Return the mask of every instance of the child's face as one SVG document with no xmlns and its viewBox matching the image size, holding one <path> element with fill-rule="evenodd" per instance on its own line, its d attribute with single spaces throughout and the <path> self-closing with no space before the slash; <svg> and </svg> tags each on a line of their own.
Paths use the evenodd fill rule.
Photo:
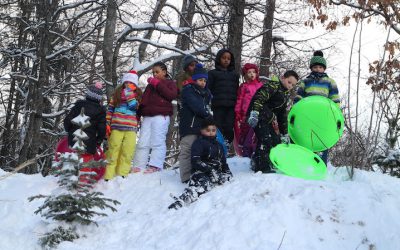
<svg viewBox="0 0 400 250">
<path fill-rule="evenodd" d="M 324 73 L 325 71 L 324 67 L 320 65 L 315 65 L 310 69 L 314 72 L 320 73 Z"/>
<path fill-rule="evenodd" d="M 190 73 L 193 73 L 197 62 L 195 61 L 191 63 L 187 66 L 186 71 Z"/>
<path fill-rule="evenodd" d="M 228 52 L 224 52 L 221 57 L 220 60 L 220 64 L 223 68 L 227 69 L 229 66 L 231 62 L 231 54 Z"/>
<path fill-rule="evenodd" d="M 128 88 L 132 90 L 135 90 L 136 89 L 136 85 L 133 83 L 129 81 L 125 81 L 124 83 L 126 88 Z"/>
<path fill-rule="evenodd" d="M 285 77 L 281 77 L 281 81 L 283 86 L 288 90 L 289 90 L 293 89 L 296 85 L 298 81 L 294 76 L 290 76 L 286 78 Z"/>
<path fill-rule="evenodd" d="M 255 80 L 257 76 L 256 70 L 254 69 L 249 69 L 246 73 L 245 75 L 246 79 L 246 80 L 251 81 Z"/>
<path fill-rule="evenodd" d="M 197 85 L 202 88 L 205 88 L 206 84 L 206 82 L 207 82 L 205 78 L 201 78 L 196 80 L 196 85 Z"/>
<path fill-rule="evenodd" d="M 200 131 L 203 136 L 210 137 L 215 137 L 216 135 L 217 129 L 215 125 L 211 125 L 205 128 L 201 129 L 201 131 Z"/>
<path fill-rule="evenodd" d="M 164 70 L 160 67 L 159 66 L 155 66 L 154 68 L 153 66 L 152 72 L 154 77 L 158 79 L 163 80 L 165 79 L 167 74 L 166 70 Z"/>
</svg>

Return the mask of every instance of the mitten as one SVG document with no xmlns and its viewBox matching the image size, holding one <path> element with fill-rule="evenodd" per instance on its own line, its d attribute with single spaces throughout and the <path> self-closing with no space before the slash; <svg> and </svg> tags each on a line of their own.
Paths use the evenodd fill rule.
<svg viewBox="0 0 400 250">
<path fill-rule="evenodd" d="M 106 127 L 106 137 L 109 138 L 111 134 L 111 126 L 107 124 Z"/>
<path fill-rule="evenodd" d="M 256 127 L 258 123 L 258 119 L 259 113 L 258 111 L 254 111 L 254 110 L 250 112 L 250 115 L 248 119 L 248 124 L 253 128 L 255 128 Z"/>
<path fill-rule="evenodd" d="M 160 80 L 156 78 L 152 77 L 149 77 L 147 80 L 147 82 L 155 87 L 159 84 Z"/>
</svg>

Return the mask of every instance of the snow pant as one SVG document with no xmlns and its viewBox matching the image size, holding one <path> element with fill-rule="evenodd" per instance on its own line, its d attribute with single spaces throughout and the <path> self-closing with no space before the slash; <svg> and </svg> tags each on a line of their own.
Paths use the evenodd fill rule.
<svg viewBox="0 0 400 250">
<path fill-rule="evenodd" d="M 234 130 L 233 132 L 235 115 L 234 111 L 234 107 L 229 107 L 219 106 L 217 107 L 212 107 L 213 115 L 213 117 L 217 125 L 217 126 L 221 131 L 225 139 L 229 143 L 233 142 L 234 134 Z"/>
<path fill-rule="evenodd" d="M 104 176 L 104 179 L 108 180 L 113 178 L 116 175 L 122 176 L 126 176 L 130 173 L 132 159 L 134 154 L 136 142 L 136 131 L 130 131 L 112 130 L 108 143 L 108 150 L 106 154 L 108 165 L 107 163 L 106 172 Z"/>
<path fill-rule="evenodd" d="M 263 173 L 267 173 L 271 172 L 272 163 L 269 158 L 270 149 L 280 143 L 280 137 L 275 132 L 271 124 L 265 123 L 267 122 L 260 121 L 254 130 L 257 138 L 257 144 L 254 156 L 253 155 L 254 170 L 255 172 L 262 171 Z"/>
<path fill-rule="evenodd" d="M 187 135 L 183 137 L 182 137 L 180 141 L 180 152 L 178 157 L 180 173 L 180 177 L 182 182 L 186 182 L 190 179 L 192 167 L 191 162 L 191 147 L 193 143 L 197 138 L 197 135 Z"/>
<path fill-rule="evenodd" d="M 203 194 L 209 191 L 215 187 L 215 186 L 224 184 L 227 180 L 228 182 L 232 176 L 230 173 L 217 173 L 218 176 L 213 176 L 210 174 L 205 174 L 207 173 L 197 171 L 191 175 L 188 186 L 184 191 L 179 197 L 174 197 L 175 201 L 167 208 L 172 209 L 172 208 L 177 209 L 181 207 L 185 204 L 189 204 L 195 201 Z"/>
<path fill-rule="evenodd" d="M 133 167 L 145 168 L 147 165 L 163 169 L 163 166 L 166 155 L 166 136 L 168 131 L 168 127 L 170 122 L 170 117 L 158 115 L 159 116 L 147 117 L 149 116 L 144 117 L 142 122 L 135 154 L 133 162 Z"/>
</svg>

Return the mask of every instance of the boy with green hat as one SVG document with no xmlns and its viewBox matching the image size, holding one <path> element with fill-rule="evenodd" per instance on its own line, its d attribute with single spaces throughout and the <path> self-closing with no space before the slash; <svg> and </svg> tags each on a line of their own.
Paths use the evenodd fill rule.
<svg viewBox="0 0 400 250">
<path fill-rule="evenodd" d="M 313 56 L 310 61 L 310 65 L 311 73 L 304 79 L 300 81 L 298 85 L 297 94 L 294 100 L 295 103 L 301 99 L 309 96 L 318 95 L 326 97 L 330 99 L 338 105 L 340 105 L 340 99 L 336 82 L 325 73 L 327 63 L 322 51 L 315 51 Z M 321 157 L 325 164 L 327 163 L 328 154 L 328 150 L 324 150 Z"/>
</svg>

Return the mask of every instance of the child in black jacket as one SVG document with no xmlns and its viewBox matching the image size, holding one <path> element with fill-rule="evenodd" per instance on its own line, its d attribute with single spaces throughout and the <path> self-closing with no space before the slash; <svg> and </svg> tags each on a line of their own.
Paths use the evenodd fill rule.
<svg viewBox="0 0 400 250">
<path fill-rule="evenodd" d="M 271 161 L 269 159 L 269 155 L 271 148 L 282 142 L 287 143 L 290 141 L 287 133 L 287 106 L 289 98 L 289 91 L 297 84 L 299 77 L 297 73 L 291 70 L 287 70 L 278 82 L 271 80 L 258 89 L 256 93 L 253 97 L 250 105 L 248 109 L 248 124 L 254 129 L 257 139 L 257 144 L 255 152 L 252 158 L 252 168 L 255 172 L 260 171 L 264 173 L 273 173 Z M 279 134 L 275 132 L 274 124 L 275 118 L 277 121 L 279 129 Z"/>
<path fill-rule="evenodd" d="M 90 118 L 90 126 L 84 129 L 84 131 L 87 135 L 88 139 L 84 141 L 86 152 L 87 154 L 94 155 L 96 151 L 97 146 L 101 144 L 106 134 L 106 111 L 104 107 L 101 103 L 103 96 L 102 89 L 102 85 L 101 81 L 96 83 L 88 86 L 86 94 L 86 98 L 83 100 L 78 100 L 67 115 L 64 120 L 64 127 L 66 132 L 68 132 L 68 143 L 71 149 L 75 142 L 73 140 L 74 136 L 73 134 L 79 127 L 71 122 L 71 120 L 78 116 L 81 112 L 81 109 L 84 108 L 84 114 Z"/>
<path fill-rule="evenodd" d="M 183 206 L 183 204 L 189 204 L 197 200 L 199 196 L 209 191 L 217 185 L 221 185 L 232 178 L 232 174 L 226 161 L 225 155 L 221 144 L 217 141 L 216 136 L 217 129 L 216 124 L 212 119 L 205 119 L 201 125 L 201 136 L 192 144 L 191 152 L 192 174 L 189 181 L 189 185 L 179 197 L 173 197 L 176 201 L 167 208 L 172 209 L 177 209 Z"/>
<path fill-rule="evenodd" d="M 215 60 L 215 69 L 208 72 L 208 87 L 210 90 L 213 97 L 212 100 L 212 104 L 211 108 L 213 112 L 213 117 L 218 127 L 221 131 L 227 143 L 227 147 L 233 141 L 234 135 L 233 131 L 235 114 L 234 110 L 237 98 L 237 93 L 239 85 L 239 75 L 235 70 L 235 62 L 233 53 L 227 49 L 221 49 L 217 54 Z"/>
</svg>

